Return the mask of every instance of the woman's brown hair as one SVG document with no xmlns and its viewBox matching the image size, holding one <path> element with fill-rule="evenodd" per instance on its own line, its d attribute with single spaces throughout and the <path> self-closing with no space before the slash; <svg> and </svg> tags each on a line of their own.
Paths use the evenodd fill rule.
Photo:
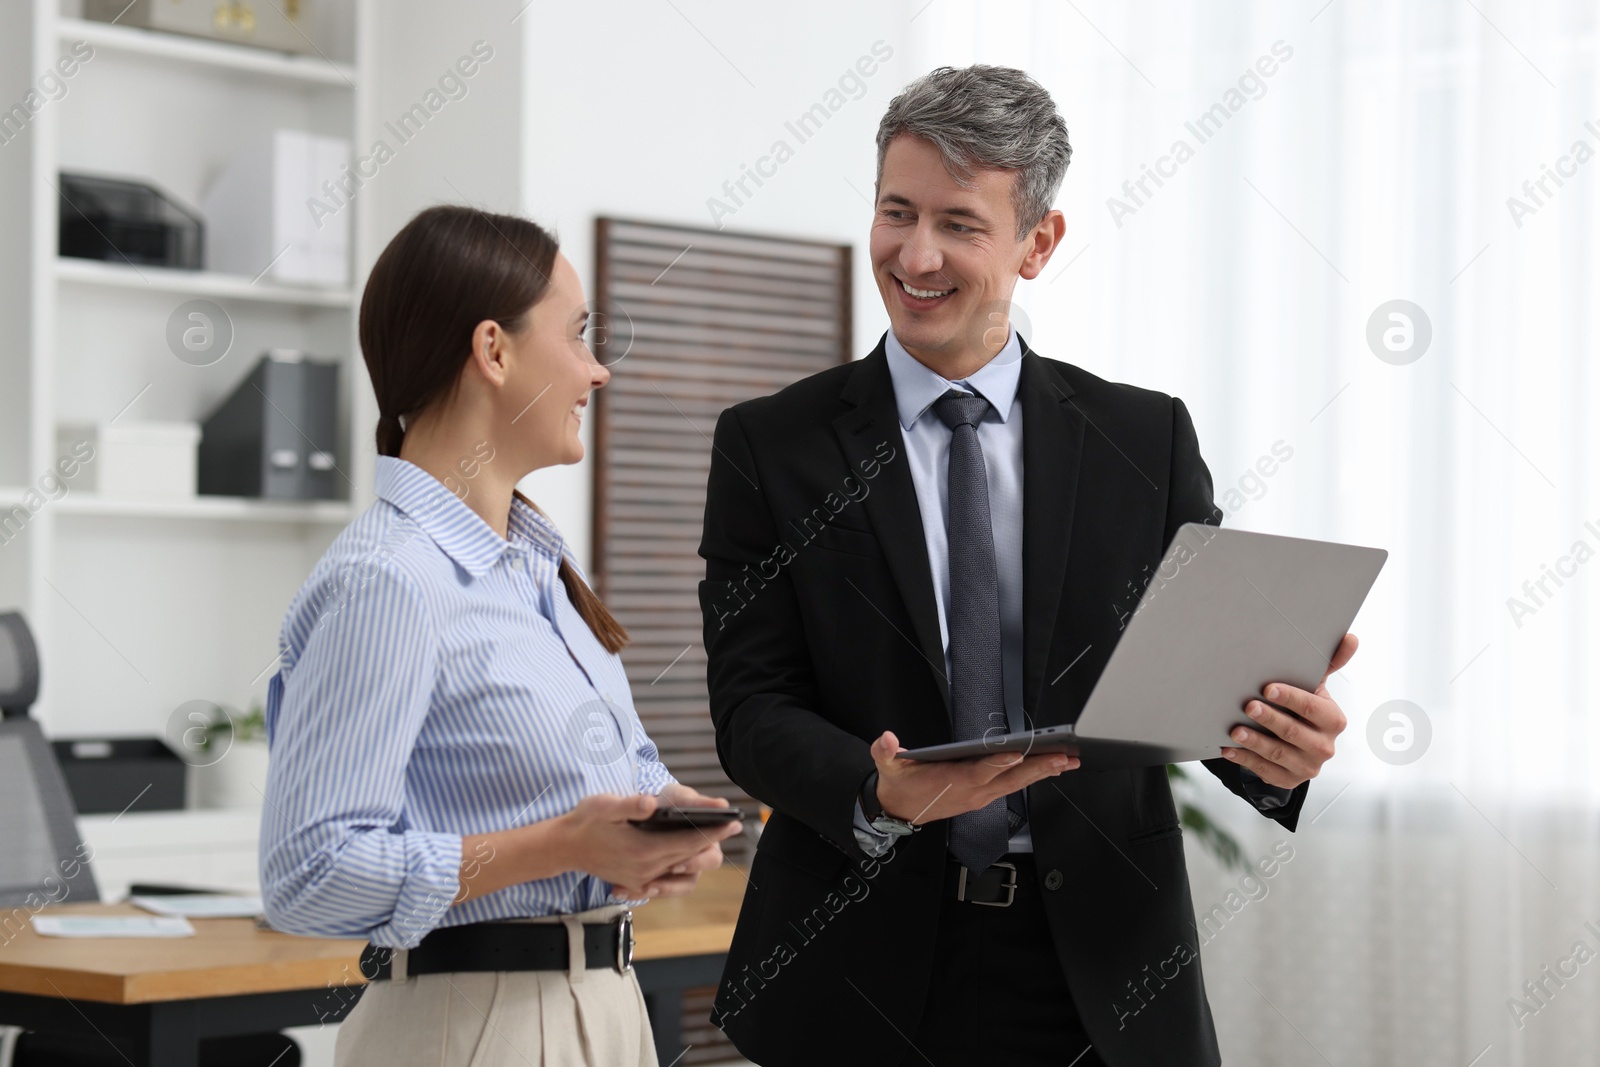
<svg viewBox="0 0 1600 1067">
<path fill-rule="evenodd" d="M 527 326 L 528 312 L 545 294 L 559 245 L 553 236 L 530 220 L 443 204 L 423 210 L 400 230 L 376 261 L 367 282 L 360 307 L 359 338 L 380 411 L 375 440 L 379 455 L 398 457 L 404 437 L 403 415 L 408 421 L 455 391 L 477 324 L 490 319 L 514 334 Z M 629 635 L 564 557 L 558 573 L 576 610 L 606 650 L 616 653 L 626 645 Z M 514 489 L 514 497 L 539 510 L 523 493 Z"/>
</svg>

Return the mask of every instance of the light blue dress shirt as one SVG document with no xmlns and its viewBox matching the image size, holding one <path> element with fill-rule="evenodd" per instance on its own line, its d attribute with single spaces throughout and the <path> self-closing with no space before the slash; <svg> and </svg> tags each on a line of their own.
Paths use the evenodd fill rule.
<svg viewBox="0 0 1600 1067">
<path fill-rule="evenodd" d="M 1012 329 L 1004 346 L 989 363 L 961 381 L 948 381 L 909 354 L 890 330 L 885 336 L 885 350 L 923 529 L 933 583 L 947 678 L 951 676 L 947 606 L 950 594 L 948 540 L 948 461 L 953 433 L 931 408 L 950 389 L 983 396 L 991 405 L 976 429 L 984 457 L 996 563 L 1002 649 L 1003 699 L 1010 731 L 1028 729 L 1022 709 L 1023 641 L 1023 410 L 1018 394 L 1022 352 L 1017 333 Z M 891 846 L 894 838 L 871 828 L 858 801 L 855 814 L 855 835 L 864 852 L 879 856 Z M 1246 787 L 1258 808 L 1272 808 L 1286 802 L 1290 792 L 1265 785 L 1249 771 L 1242 770 Z M 1008 852 L 1032 852 L 1031 824 L 1026 823 L 1010 839 Z"/>
<path fill-rule="evenodd" d="M 506 829 L 562 815 L 589 794 L 657 794 L 673 781 L 638 719 L 620 658 L 606 651 L 571 604 L 557 571 L 567 547 L 549 520 L 514 498 L 505 539 L 436 478 L 404 459 L 377 457 L 374 504 L 336 538 L 290 605 L 280 637 L 281 667 L 270 683 L 265 712 L 270 754 L 260 837 L 261 884 L 267 919 L 275 929 L 308 936 L 362 937 L 382 946 L 413 948 L 430 929 L 496 919 L 576 912 L 610 903 L 610 884 L 580 871 L 516 885 L 450 907 L 458 891 L 463 836 Z"/>
</svg>

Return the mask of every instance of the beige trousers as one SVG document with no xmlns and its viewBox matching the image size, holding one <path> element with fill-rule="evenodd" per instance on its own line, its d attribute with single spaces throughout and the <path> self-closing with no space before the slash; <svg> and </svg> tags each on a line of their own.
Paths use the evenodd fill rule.
<svg viewBox="0 0 1600 1067">
<path fill-rule="evenodd" d="M 623 910 L 617 905 L 570 915 L 510 921 L 565 923 L 573 962 L 568 971 L 472 972 L 424 975 L 372 982 L 339 1028 L 334 1067 L 659 1067 L 642 994 L 635 974 L 619 974 L 614 968 L 585 968 L 581 923 L 610 920 Z M 396 951 L 393 966 L 397 975 L 406 952 Z"/>
</svg>

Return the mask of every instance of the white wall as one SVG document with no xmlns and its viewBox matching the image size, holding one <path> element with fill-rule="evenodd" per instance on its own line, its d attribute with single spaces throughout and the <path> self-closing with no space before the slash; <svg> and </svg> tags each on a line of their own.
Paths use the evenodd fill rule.
<svg viewBox="0 0 1600 1067">
<path fill-rule="evenodd" d="M 719 220 L 724 228 L 855 244 L 855 351 L 863 355 L 888 325 L 865 258 L 878 122 L 890 98 L 908 82 L 914 6 L 895 10 L 831 0 L 786 12 L 722 2 L 532 5 L 523 0 L 472 0 L 446 5 L 400 0 L 379 5 L 377 126 L 417 102 L 450 64 L 481 40 L 495 51 L 458 100 L 451 100 L 367 187 L 371 242 L 368 262 L 416 210 L 435 202 L 467 202 L 489 210 L 521 213 L 555 230 L 587 289 L 593 290 L 593 219 L 610 215 L 705 226 L 717 225 L 706 201 L 716 196 L 733 211 Z M 585 463 L 535 473 L 522 486 L 560 526 L 584 563 L 589 560 L 592 468 Z M 767 154 L 781 138 L 794 154 L 738 204 L 722 188 Z M 804 143 L 784 126 L 818 103 L 838 107 Z"/>
<path fill-rule="evenodd" d="M 395 232 L 422 207 L 441 202 L 466 202 L 490 211 L 516 212 L 520 196 L 522 36 L 509 21 L 516 8 L 506 0 L 461 0 L 445 5 L 418 0 L 386 0 L 377 6 L 377 86 L 374 107 L 379 133 L 395 151 L 394 157 L 361 193 L 368 196 L 375 236 L 374 258 Z M 480 41 L 493 52 L 451 97 L 415 136 L 403 144 L 384 127 L 439 86 L 440 79 Z"/>
<path fill-rule="evenodd" d="M 855 244 L 855 351 L 864 355 L 888 324 L 871 276 L 866 251 L 876 156 L 875 129 L 889 100 L 915 75 L 906 72 L 915 6 L 870 5 L 827 0 L 792 9 L 704 0 L 675 0 L 675 4 L 538 4 L 517 20 L 524 35 L 523 209 L 529 216 L 556 229 L 587 290 L 593 288 L 593 219 L 607 215 L 784 235 Z M 588 558 L 592 472 L 586 464 L 538 472 L 524 486 Z M 737 206 L 721 188 L 770 152 L 778 139 L 786 141 L 794 154 Z M 848 71 L 852 78 L 827 121 L 803 143 L 784 126 L 825 98 Z M 865 78 L 853 66 L 877 44 L 890 57 Z M 715 220 L 706 202 L 715 196 L 734 208 L 734 214 Z M 627 373 L 626 360 L 613 373 Z"/>
</svg>

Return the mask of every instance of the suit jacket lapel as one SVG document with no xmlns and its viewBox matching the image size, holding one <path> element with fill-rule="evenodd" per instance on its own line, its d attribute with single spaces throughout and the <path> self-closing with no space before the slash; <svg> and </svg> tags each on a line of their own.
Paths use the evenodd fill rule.
<svg viewBox="0 0 1600 1067">
<path fill-rule="evenodd" d="M 1018 389 L 1023 411 L 1024 639 L 1024 709 L 1031 715 L 1039 703 L 1063 590 L 1086 420 L 1071 399 L 1073 388 L 1024 343 Z M 834 430 L 852 471 L 859 471 L 879 441 L 888 440 L 896 447 L 896 460 L 884 464 L 876 485 L 863 503 L 912 622 L 914 633 L 900 635 L 917 646 L 948 703 L 948 682 L 924 533 L 909 466 L 903 462 L 905 449 L 882 341 L 872 353 L 856 365 L 840 397 L 852 407 L 834 420 Z"/>
<path fill-rule="evenodd" d="M 1074 392 L 1071 385 L 1024 343 L 1018 389 L 1023 412 L 1023 502 L 1024 618 L 1023 707 L 1031 716 L 1039 705 L 1064 583 L 1086 419 L 1070 398 Z"/>
<path fill-rule="evenodd" d="M 912 643 L 926 661 L 948 705 L 948 681 L 944 672 L 944 656 L 924 532 L 896 407 L 884 346 L 882 340 L 871 354 L 857 363 L 840 397 L 853 407 L 834 420 L 834 429 L 853 475 L 863 471 L 862 461 L 878 462 L 873 449 L 887 439 L 895 449 L 895 458 L 883 464 L 871 492 L 862 501 L 899 592 L 911 618 L 914 632 L 900 636 Z M 884 605 L 862 605 L 862 609 L 884 612 Z"/>
</svg>

